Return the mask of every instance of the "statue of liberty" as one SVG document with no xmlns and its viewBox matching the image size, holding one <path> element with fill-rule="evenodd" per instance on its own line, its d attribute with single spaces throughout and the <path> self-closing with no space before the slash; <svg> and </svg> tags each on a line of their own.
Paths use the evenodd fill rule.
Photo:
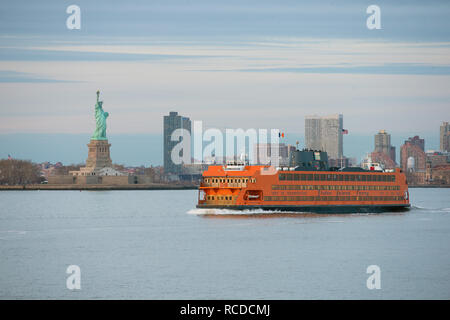
<svg viewBox="0 0 450 320">
<path fill-rule="evenodd" d="M 100 91 L 97 91 L 97 101 L 95 107 L 95 112 L 96 128 L 91 138 L 93 140 L 107 140 L 106 135 L 106 120 L 109 115 L 108 112 L 105 112 L 102 107 L 103 101 L 99 101 L 99 97 Z"/>
</svg>

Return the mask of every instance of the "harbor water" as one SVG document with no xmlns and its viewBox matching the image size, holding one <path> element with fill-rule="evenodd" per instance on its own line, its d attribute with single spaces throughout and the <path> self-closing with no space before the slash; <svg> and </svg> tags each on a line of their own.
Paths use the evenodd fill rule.
<svg viewBox="0 0 450 320">
<path fill-rule="evenodd" d="M 196 210 L 197 191 L 8 191 L 0 192 L 0 299 L 7 299 L 450 299 L 450 189 L 415 189 L 410 189 L 411 211 L 399 213 L 333 215 L 292 213 L 268 213 L 259 211 L 236 212 L 224 210 Z M 69 276 L 66 269 L 72 265 L 79 266 L 81 289 L 69 290 L 66 283 Z M 369 289 L 367 268 L 373 265 L 379 266 L 380 289 Z"/>
</svg>

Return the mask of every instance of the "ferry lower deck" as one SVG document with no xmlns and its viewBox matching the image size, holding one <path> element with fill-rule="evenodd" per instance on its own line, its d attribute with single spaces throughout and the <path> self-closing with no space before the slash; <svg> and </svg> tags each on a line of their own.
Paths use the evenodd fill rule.
<svg viewBox="0 0 450 320">
<path fill-rule="evenodd" d="M 199 204 L 196 208 L 221 209 L 236 210 L 240 211 L 247 210 L 264 210 L 270 212 L 286 212 L 324 213 L 332 214 L 335 213 L 343 214 L 358 213 L 372 213 L 395 212 L 404 212 L 409 210 L 410 206 L 409 204 L 392 204 L 360 205 L 302 205 L 244 205 L 203 205 Z"/>
</svg>

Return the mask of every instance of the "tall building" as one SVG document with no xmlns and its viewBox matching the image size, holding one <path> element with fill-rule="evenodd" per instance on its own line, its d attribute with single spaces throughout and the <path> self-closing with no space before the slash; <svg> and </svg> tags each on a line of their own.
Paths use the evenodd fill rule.
<svg viewBox="0 0 450 320">
<path fill-rule="evenodd" d="M 395 151 L 395 147 L 391 145 L 391 136 L 384 130 L 380 130 L 378 134 L 375 135 L 374 141 L 375 146 L 374 153 L 382 153 L 386 155 L 395 163 L 396 157 Z"/>
<path fill-rule="evenodd" d="M 305 116 L 305 142 L 306 148 L 316 150 L 327 151 L 329 159 L 343 159 L 343 114 L 335 114 L 337 115 L 323 116 Z"/>
<path fill-rule="evenodd" d="M 289 145 L 282 143 L 278 144 L 264 143 L 258 143 L 253 145 L 253 161 L 257 164 L 262 164 L 264 165 L 271 161 L 271 154 L 272 148 L 278 148 L 279 165 L 284 166 L 288 166 L 291 153 L 296 150 L 295 146 Z"/>
<path fill-rule="evenodd" d="M 182 174 L 182 164 L 176 164 L 172 161 L 171 154 L 174 147 L 176 145 L 185 138 L 190 139 L 191 129 L 191 121 L 188 117 L 184 117 L 180 115 L 176 112 L 170 112 L 168 116 L 164 116 L 164 144 L 163 148 L 164 160 L 164 170 L 165 174 Z M 172 133 L 177 129 L 186 129 L 189 133 L 189 137 L 182 136 L 176 142 L 171 140 Z M 182 154 L 179 155 L 182 156 Z"/>
<path fill-rule="evenodd" d="M 413 145 L 417 146 L 423 151 L 425 151 L 425 143 L 424 139 L 422 139 L 418 136 L 413 136 L 415 137 L 411 137 L 406 140 L 405 143 L 406 144 L 407 142 Z"/>
<path fill-rule="evenodd" d="M 440 127 L 440 150 L 445 152 L 450 152 L 450 124 L 447 122 L 443 122 L 441 126 Z"/>
</svg>

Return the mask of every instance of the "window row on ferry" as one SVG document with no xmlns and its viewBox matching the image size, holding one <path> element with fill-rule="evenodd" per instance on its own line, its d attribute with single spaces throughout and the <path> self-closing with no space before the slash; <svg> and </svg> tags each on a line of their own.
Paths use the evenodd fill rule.
<svg viewBox="0 0 450 320">
<path fill-rule="evenodd" d="M 272 190 L 356 190 L 360 191 L 381 190 L 400 190 L 400 186 L 396 185 L 385 186 L 381 185 L 368 185 L 370 186 L 364 185 L 272 185 Z"/>
<path fill-rule="evenodd" d="M 205 178 L 204 181 L 204 183 L 208 184 L 227 183 L 247 183 L 249 180 L 254 183 L 257 180 L 254 178 Z"/>
<path fill-rule="evenodd" d="M 309 174 L 287 173 L 279 173 L 279 181 L 343 181 L 380 182 L 395 182 L 395 175 L 388 175 L 369 173 L 371 174 Z"/>
<path fill-rule="evenodd" d="M 263 201 L 400 201 L 405 199 L 401 196 L 265 196 Z"/>
</svg>

